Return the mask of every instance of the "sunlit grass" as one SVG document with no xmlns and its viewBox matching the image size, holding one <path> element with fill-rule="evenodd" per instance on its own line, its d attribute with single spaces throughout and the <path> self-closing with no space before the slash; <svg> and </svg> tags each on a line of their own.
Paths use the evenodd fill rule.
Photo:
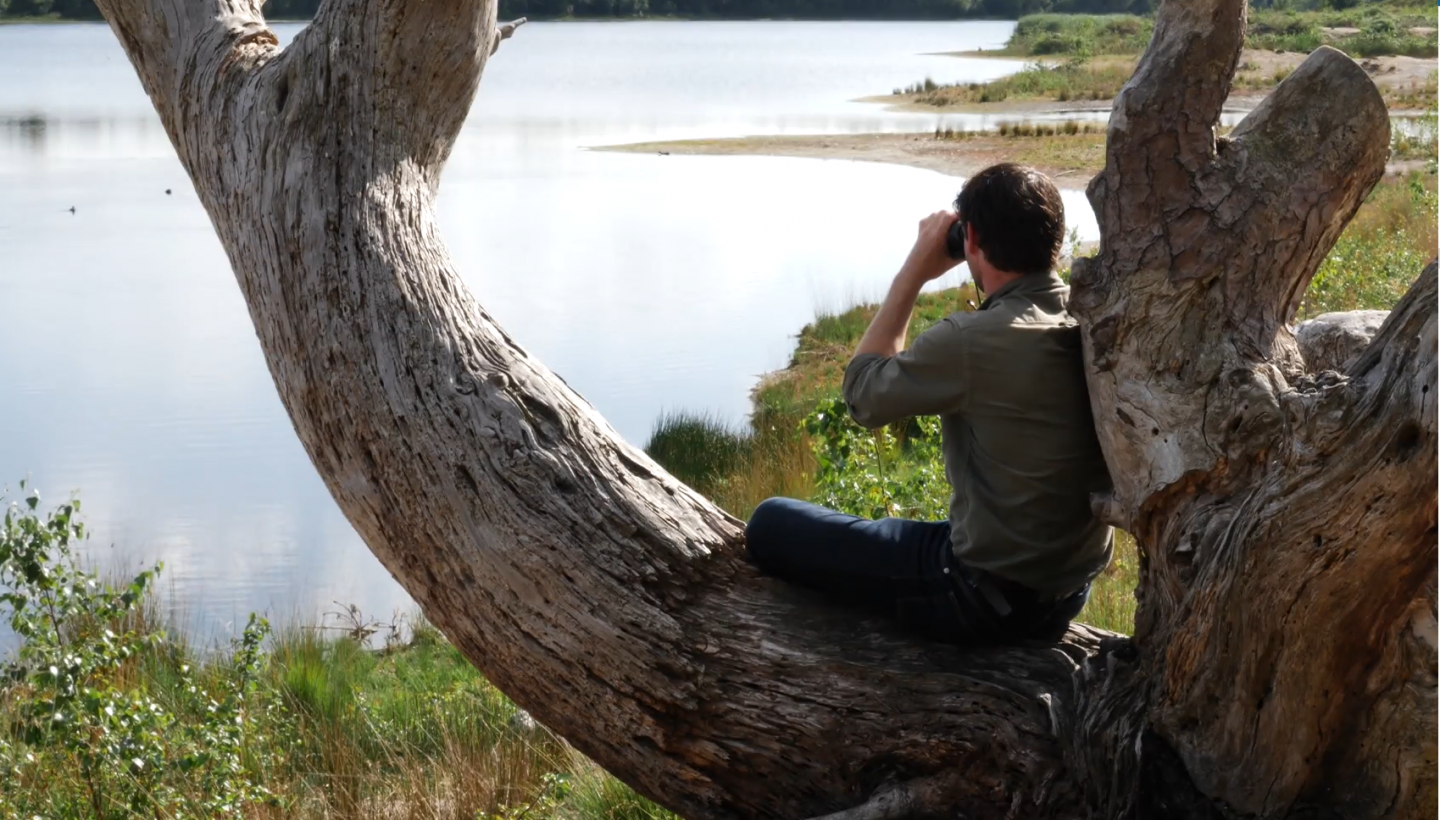
<svg viewBox="0 0 1440 820">
<path fill-rule="evenodd" d="M 1415 280 L 1423 266 L 1437 255 L 1437 209 L 1436 178 L 1433 173 L 1413 173 L 1403 180 L 1384 182 L 1372 192 L 1315 274 L 1300 306 L 1297 318 L 1302 319 L 1329 312 L 1365 309 L 1387 309 L 1400 299 Z"/>
<path fill-rule="evenodd" d="M 1117 529 L 1112 560 L 1105 570 L 1092 583 L 1091 592 L 1085 608 L 1076 619 L 1080 622 L 1123 634 L 1133 633 L 1136 602 L 1134 593 L 1139 580 L 1139 561 L 1136 543 L 1129 533 Z"/>
</svg>

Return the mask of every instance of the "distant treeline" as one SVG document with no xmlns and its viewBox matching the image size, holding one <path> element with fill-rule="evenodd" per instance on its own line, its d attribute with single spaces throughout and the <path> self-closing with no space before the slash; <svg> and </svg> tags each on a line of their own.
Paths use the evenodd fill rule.
<svg viewBox="0 0 1440 820">
<path fill-rule="evenodd" d="M 1015 19 L 1027 14 L 1046 12 L 1071 13 L 1151 13 L 1158 0 L 500 0 L 499 15 L 502 20 L 524 16 L 533 19 L 678 17 L 708 19 L 748 19 L 772 17 L 811 19 L 948 19 L 978 17 Z M 0 0 L 0 17 L 55 17 L 82 20 L 101 19 L 93 0 Z M 270 0 L 263 9 L 268 19 L 308 19 L 313 15 L 321 0 Z"/>
</svg>

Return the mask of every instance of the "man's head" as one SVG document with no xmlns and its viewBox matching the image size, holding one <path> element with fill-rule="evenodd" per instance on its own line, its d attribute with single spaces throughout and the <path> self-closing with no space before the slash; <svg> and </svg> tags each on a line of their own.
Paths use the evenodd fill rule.
<svg viewBox="0 0 1440 820">
<path fill-rule="evenodd" d="M 1002 163 L 989 167 L 967 180 L 954 204 L 959 216 L 967 225 L 967 254 L 973 271 L 980 279 L 984 268 L 993 268 L 996 278 L 1008 279 L 1016 275 L 1048 272 L 1059 260 L 1065 232 L 1063 205 L 1058 189 L 1048 177 L 1032 168 L 1012 163 Z"/>
</svg>

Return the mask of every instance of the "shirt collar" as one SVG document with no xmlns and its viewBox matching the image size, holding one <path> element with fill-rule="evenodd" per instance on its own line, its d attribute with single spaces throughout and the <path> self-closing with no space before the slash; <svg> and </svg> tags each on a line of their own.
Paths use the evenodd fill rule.
<svg viewBox="0 0 1440 820">
<path fill-rule="evenodd" d="M 1041 273 L 1024 274 L 1004 284 L 992 294 L 988 295 L 981 303 L 979 310 L 986 310 L 989 306 L 1014 293 L 1036 293 L 1048 291 L 1058 287 L 1064 287 L 1064 282 L 1052 270 Z"/>
</svg>

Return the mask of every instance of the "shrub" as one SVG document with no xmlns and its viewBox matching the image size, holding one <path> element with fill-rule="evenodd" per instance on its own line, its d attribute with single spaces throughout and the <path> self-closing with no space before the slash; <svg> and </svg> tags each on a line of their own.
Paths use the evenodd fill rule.
<svg viewBox="0 0 1440 820">
<path fill-rule="evenodd" d="M 836 398 L 820 404 L 803 422 L 803 429 L 812 442 L 816 463 L 815 502 L 843 512 L 870 518 L 893 517 L 940 520 L 948 516 L 949 489 L 941 459 L 939 419 L 932 417 L 913 419 L 903 428 L 899 437 L 888 427 L 868 432 L 852 421 L 842 399 Z"/>
<path fill-rule="evenodd" d="M 266 623 L 252 616 L 241 638 L 232 647 L 234 669 L 225 677 L 202 681 L 187 663 L 173 669 L 168 693 L 126 685 L 138 662 L 163 659 L 164 634 L 133 629 L 135 612 L 160 567 L 146 570 L 118 590 L 79 568 L 71 544 L 84 537 L 77 500 L 58 506 L 42 518 L 38 512 L 39 496 L 34 493 L 7 508 L 0 534 L 0 602 L 21 645 L 3 665 L 3 729 L 0 733 L 0 816 L 86 817 L 101 820 L 135 817 L 244 817 L 247 808 L 271 799 L 261 777 L 272 761 L 257 737 L 265 699 L 257 695 Z"/>
</svg>

